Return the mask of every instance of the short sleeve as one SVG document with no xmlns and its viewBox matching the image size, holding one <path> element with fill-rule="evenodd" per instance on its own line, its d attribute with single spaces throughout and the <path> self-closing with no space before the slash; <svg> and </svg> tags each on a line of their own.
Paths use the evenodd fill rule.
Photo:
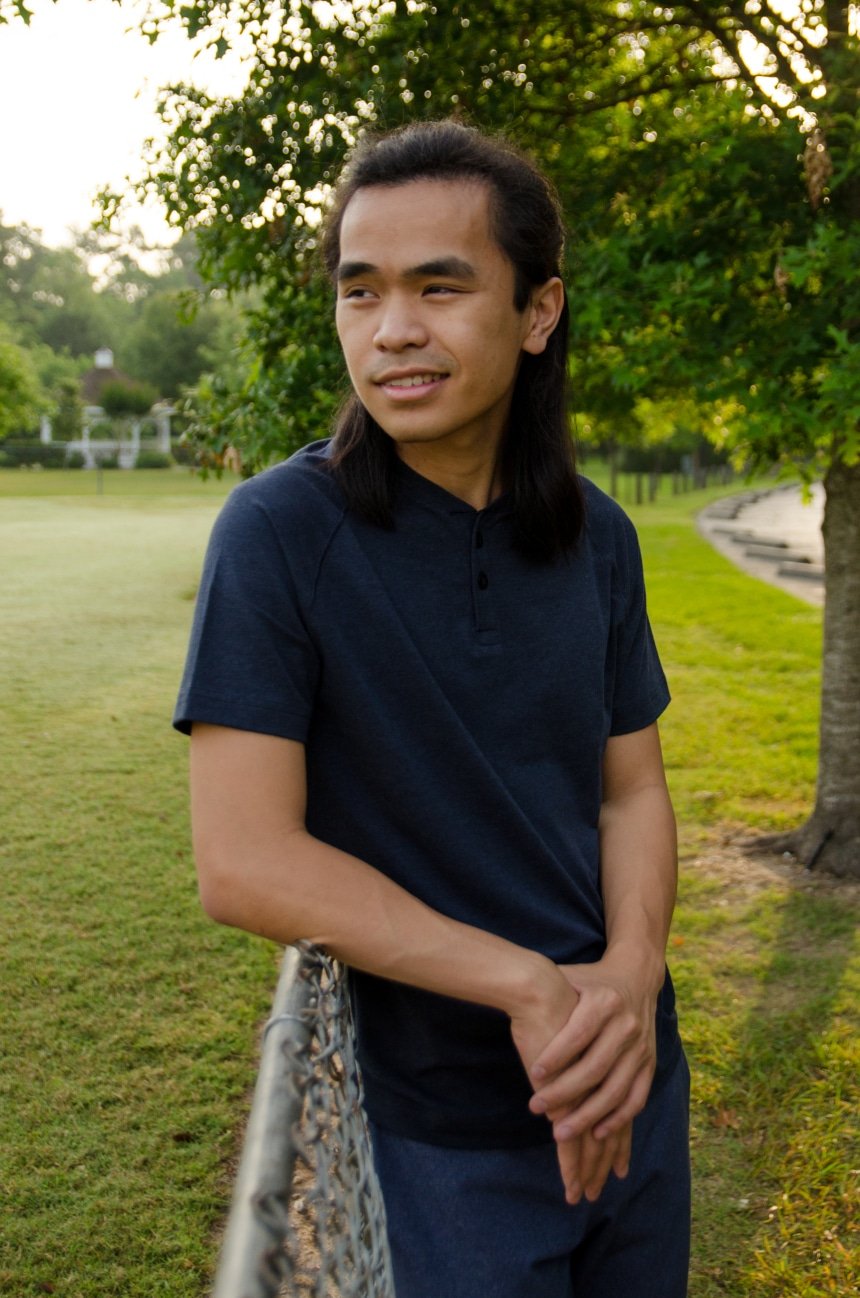
<svg viewBox="0 0 860 1298">
<path fill-rule="evenodd" d="M 290 542 L 300 547 L 300 539 L 285 535 L 282 523 L 275 528 L 264 505 L 248 492 L 249 482 L 234 491 L 213 527 L 198 592 L 186 664 L 173 720 L 174 727 L 187 735 L 196 721 L 305 741 L 319 676 L 319 655 L 306 624 L 290 559 Z"/>
<path fill-rule="evenodd" d="M 610 704 L 610 735 L 622 735 L 643 729 L 657 720 L 670 701 L 670 695 L 647 614 L 644 578 L 639 543 L 633 526 L 625 516 L 623 533 L 618 543 L 617 587 L 613 601 L 613 636 L 614 654 L 613 689 Z"/>
</svg>

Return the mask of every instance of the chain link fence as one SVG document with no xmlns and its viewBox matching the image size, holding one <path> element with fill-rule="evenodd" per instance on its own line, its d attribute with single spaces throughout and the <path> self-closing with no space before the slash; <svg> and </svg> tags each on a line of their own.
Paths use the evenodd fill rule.
<svg viewBox="0 0 860 1298">
<path fill-rule="evenodd" d="M 316 949 L 301 943 L 286 950 L 271 1017 L 265 1028 L 259 1073 L 212 1298 L 394 1298 L 382 1200 L 372 1163 L 369 1137 L 361 1103 L 361 1085 L 354 1052 L 352 1024 L 345 970 Z"/>
</svg>

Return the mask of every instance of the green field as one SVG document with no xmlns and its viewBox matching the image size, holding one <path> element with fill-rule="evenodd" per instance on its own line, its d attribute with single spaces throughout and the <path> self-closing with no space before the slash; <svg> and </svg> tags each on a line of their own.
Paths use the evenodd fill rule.
<svg viewBox="0 0 860 1298">
<path fill-rule="evenodd" d="M 0 471 L 0 651 L 4 688 L 2 744 L 3 1015 L 0 1089 L 0 1189 L 10 1207 L 0 1241 L 0 1293 L 20 1298 L 52 1293 L 70 1298 L 204 1298 L 208 1285 L 256 1053 L 256 1031 L 273 989 L 277 954 L 269 944 L 211 925 L 199 910 L 188 842 L 184 741 L 168 727 L 206 536 L 229 484 L 176 471 L 124 472 L 95 473 Z M 814 787 L 820 612 L 740 574 L 696 536 L 690 517 L 713 493 L 673 497 L 633 510 L 646 555 L 652 619 L 675 699 L 662 725 L 668 770 L 681 823 L 683 865 L 680 903 L 670 949 L 694 1080 L 695 1250 L 690 1298 L 804 1298 L 849 1294 L 857 1274 L 849 1232 L 859 1157 L 851 1142 L 857 1102 L 857 890 L 811 879 L 789 864 L 749 864 L 725 841 L 739 831 L 792 825 L 808 811 Z"/>
</svg>

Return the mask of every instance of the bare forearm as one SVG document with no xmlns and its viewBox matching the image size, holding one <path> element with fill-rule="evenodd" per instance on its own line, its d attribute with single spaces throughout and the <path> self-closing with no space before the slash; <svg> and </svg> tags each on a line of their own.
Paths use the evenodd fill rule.
<svg viewBox="0 0 860 1298">
<path fill-rule="evenodd" d="M 604 804 L 600 822 L 601 874 L 607 936 L 607 955 L 613 963 L 635 964 L 639 977 L 644 977 L 656 990 L 663 981 L 666 944 L 675 900 L 677 877 L 677 858 L 675 820 L 665 785 L 656 782 Z"/>
<path fill-rule="evenodd" d="M 353 967 L 431 991 L 490 1006 L 515 1014 L 559 976 L 550 962 L 537 953 L 438 913 L 364 862 L 296 829 L 267 845 L 255 844 L 252 856 L 241 862 L 221 856 L 214 847 L 198 842 L 202 903 L 214 919 L 284 943 L 307 939 Z"/>
</svg>

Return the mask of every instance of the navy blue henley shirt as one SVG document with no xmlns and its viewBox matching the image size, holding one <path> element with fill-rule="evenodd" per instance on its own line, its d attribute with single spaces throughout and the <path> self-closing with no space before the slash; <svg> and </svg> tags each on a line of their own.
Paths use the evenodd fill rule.
<svg viewBox="0 0 860 1298">
<path fill-rule="evenodd" d="M 566 963 L 596 960 L 606 946 L 597 851 L 602 757 L 607 737 L 643 729 L 661 715 L 669 696 L 647 619 L 639 549 L 633 526 L 618 506 L 586 480 L 587 527 L 577 552 L 553 564 L 531 564 L 513 549 L 509 501 L 504 496 L 478 511 L 399 462 L 394 532 L 384 530 L 350 513 L 327 463 L 328 443 L 323 440 L 234 490 L 216 523 L 208 549 L 174 724 L 187 734 L 194 720 L 284 737 L 306 744 L 309 832 L 375 866 L 435 909 Z M 352 982 L 368 1114 L 380 1125 L 418 1140 L 458 1146 L 516 1146 L 549 1140 L 550 1124 L 527 1111 L 531 1091 L 502 1013 L 356 972 Z M 668 1071 L 679 1049 L 669 975 L 658 1005 L 659 1072 Z"/>
</svg>

